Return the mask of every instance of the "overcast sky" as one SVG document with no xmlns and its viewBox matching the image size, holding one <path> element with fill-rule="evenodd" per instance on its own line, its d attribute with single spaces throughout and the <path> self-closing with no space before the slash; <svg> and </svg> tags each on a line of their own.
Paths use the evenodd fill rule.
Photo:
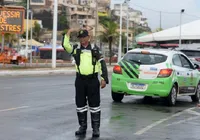
<svg viewBox="0 0 200 140">
<path fill-rule="evenodd" d="M 160 27 L 160 12 L 156 12 L 151 10 L 149 10 L 146 8 L 152 9 L 158 11 L 163 11 L 162 16 L 162 28 L 164 28 L 164 29 L 176 26 L 180 24 L 180 14 L 179 14 L 181 9 L 185 9 L 185 13 L 183 16 L 183 20 L 182 18 L 183 23 L 187 23 L 192 21 L 200 19 L 200 0 L 130 0 L 129 5 L 131 8 L 139 10 L 143 12 L 143 16 L 147 17 L 148 19 L 149 26 L 154 30 Z M 118 0 L 112 0 L 112 4 L 113 6 L 113 1 L 120 1 Z M 191 15 L 197 16 L 198 17 L 188 16 Z M 171 12 L 169 13 L 164 13 L 166 12 Z M 190 15 L 185 15 L 188 14 Z"/>
</svg>

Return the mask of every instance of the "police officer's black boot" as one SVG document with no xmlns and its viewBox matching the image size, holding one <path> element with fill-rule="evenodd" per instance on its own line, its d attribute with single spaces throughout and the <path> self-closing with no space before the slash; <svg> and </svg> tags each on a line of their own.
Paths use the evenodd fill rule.
<svg viewBox="0 0 200 140">
<path fill-rule="evenodd" d="M 77 112 L 78 119 L 80 127 L 79 126 L 79 131 L 78 129 L 75 133 L 76 136 L 82 136 L 86 134 L 87 126 L 87 111 L 83 112 Z"/>
<path fill-rule="evenodd" d="M 92 113 L 91 112 L 91 117 L 93 132 L 92 137 L 99 137 L 100 135 L 100 130 L 99 132 L 100 124 L 100 120 L 101 112 L 99 111 L 100 112 Z"/>
</svg>

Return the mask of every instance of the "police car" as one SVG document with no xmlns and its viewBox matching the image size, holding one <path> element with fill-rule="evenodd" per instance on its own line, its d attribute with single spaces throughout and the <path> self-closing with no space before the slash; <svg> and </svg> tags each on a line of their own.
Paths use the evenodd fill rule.
<svg viewBox="0 0 200 140">
<path fill-rule="evenodd" d="M 193 64 L 184 53 L 178 51 L 166 49 L 133 49 L 126 54 L 117 65 L 115 65 L 113 69 L 111 85 L 112 93 L 112 99 L 117 102 L 121 102 L 125 95 L 139 95 L 147 97 L 153 97 L 155 96 L 160 97 L 164 97 L 169 105 L 171 106 L 175 105 L 178 96 L 191 96 L 192 102 L 198 102 L 200 97 L 200 74 L 198 70 L 199 66 L 197 64 Z"/>
</svg>

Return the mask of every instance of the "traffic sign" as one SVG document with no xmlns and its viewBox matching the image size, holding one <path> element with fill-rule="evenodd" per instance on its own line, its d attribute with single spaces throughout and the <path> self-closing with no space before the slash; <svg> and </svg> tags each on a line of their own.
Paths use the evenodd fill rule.
<svg viewBox="0 0 200 140">
<path fill-rule="evenodd" d="M 22 34 L 24 30 L 24 10 L 25 12 L 24 8 L 8 7 L 0 7 L 0 32 L 9 33 L 18 33 Z"/>
</svg>

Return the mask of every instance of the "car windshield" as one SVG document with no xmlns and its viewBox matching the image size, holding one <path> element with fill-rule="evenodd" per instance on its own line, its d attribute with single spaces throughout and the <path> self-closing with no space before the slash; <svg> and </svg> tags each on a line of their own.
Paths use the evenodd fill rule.
<svg viewBox="0 0 200 140">
<path fill-rule="evenodd" d="M 200 57 L 200 51 L 188 50 L 181 50 L 181 52 L 182 52 L 189 57 Z"/>
<path fill-rule="evenodd" d="M 167 56 L 160 54 L 144 54 L 133 52 L 129 52 L 131 53 L 127 53 L 124 57 L 123 60 L 130 61 L 128 62 L 133 62 L 135 63 L 148 65 L 161 63 L 166 61 L 167 57 Z"/>
</svg>

